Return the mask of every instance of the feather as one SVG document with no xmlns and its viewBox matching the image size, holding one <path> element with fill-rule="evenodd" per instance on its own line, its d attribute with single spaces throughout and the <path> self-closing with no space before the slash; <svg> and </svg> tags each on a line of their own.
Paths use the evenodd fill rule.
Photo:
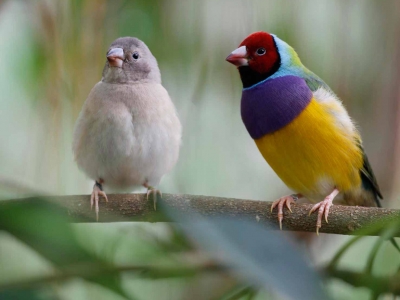
<svg viewBox="0 0 400 300">
<path fill-rule="evenodd" d="M 332 90 L 330 88 L 324 81 L 315 74 L 304 67 L 304 73 L 301 77 L 306 81 L 306 83 L 311 90 L 312 91 L 314 92 L 320 88 L 323 88 L 333 94 L 334 94 Z"/>
<path fill-rule="evenodd" d="M 363 189 L 372 193 L 377 206 L 382 207 L 379 199 L 383 199 L 378 184 L 367 156 L 362 145 L 361 138 L 353 122 L 338 97 L 330 90 L 327 90 L 321 86 L 314 92 L 314 98 L 327 108 L 328 113 L 335 119 L 337 126 L 351 137 L 360 149 L 362 154 L 363 165 L 360 169 L 360 175 L 362 182 L 362 187 Z"/>
<path fill-rule="evenodd" d="M 300 193 L 313 202 L 319 201 L 331 192 L 335 187 L 344 193 L 359 189 L 361 182 L 359 171 L 363 166 L 362 155 L 360 149 L 348 132 L 338 129 L 332 116 L 324 105 L 313 98 L 310 103 L 297 118 L 281 129 L 263 136 L 255 141 L 261 153 L 280 178 L 293 190 Z"/>
<path fill-rule="evenodd" d="M 363 166 L 360 171 L 361 176 L 363 185 L 364 188 L 368 190 L 372 190 L 377 197 L 376 198 L 376 202 L 378 207 L 382 207 L 379 198 L 383 199 L 382 195 L 375 176 L 371 166 L 368 159 L 367 155 L 366 155 L 362 145 L 360 143 L 359 146 L 362 152 L 363 156 Z"/>
<path fill-rule="evenodd" d="M 250 35 L 240 44 L 241 54 L 233 53 L 226 60 L 243 69 L 240 73 L 243 85 L 241 108 L 242 120 L 261 153 L 270 166 L 286 185 L 312 202 L 321 201 L 312 207 L 311 212 L 318 210 L 317 233 L 322 224 L 323 215 L 327 219 L 333 199 L 338 200 L 346 205 L 375 206 L 381 207 L 379 198 L 382 198 L 376 179 L 363 148 L 360 135 L 355 125 L 340 100 L 324 81 L 304 66 L 294 49 L 276 36 L 265 32 L 257 32 Z M 278 204 L 278 219 L 282 226 L 283 206 L 295 200 L 292 195 L 276 200 L 271 208 Z M 392 239 L 392 242 L 400 252 L 400 248 Z M 270 52 L 271 56 L 263 55 Z M 271 43 L 271 35 L 274 43 Z"/>
<path fill-rule="evenodd" d="M 282 40 L 277 37 L 278 36 L 273 35 L 277 47 L 279 52 L 281 61 L 281 65 L 277 72 L 268 78 L 270 79 L 288 75 L 294 75 L 303 78 L 306 82 L 311 91 L 315 91 L 322 87 L 326 90 L 334 94 L 328 85 L 319 77 L 307 68 L 301 63 L 300 59 L 295 51 L 292 47 Z"/>
<path fill-rule="evenodd" d="M 344 201 L 349 205 L 361 205 L 365 206 L 380 205 L 378 198 L 382 198 L 377 182 L 362 146 L 361 138 L 354 123 L 349 116 L 341 101 L 327 84 L 319 77 L 304 66 L 294 49 L 276 36 L 272 34 L 280 57 L 280 65 L 277 71 L 267 78 L 249 87 L 243 89 L 242 100 L 242 118 L 250 134 L 254 138 L 261 153 L 282 180 L 295 191 L 301 193 L 311 200 L 319 200 L 329 194 L 335 187 L 340 190 Z M 274 91 L 271 86 L 278 83 L 277 79 L 286 80 L 294 77 L 305 80 L 304 86 L 311 91 L 313 96 L 311 102 L 304 108 L 295 110 L 288 97 L 281 88 L 279 93 Z M 284 87 L 285 93 L 290 90 L 296 92 L 302 84 L 297 81 L 293 80 Z M 290 103 L 289 108 L 280 102 Z M 261 89 L 269 89 L 263 91 L 263 95 L 259 94 Z M 292 115 L 298 115 L 294 119 Z"/>
</svg>

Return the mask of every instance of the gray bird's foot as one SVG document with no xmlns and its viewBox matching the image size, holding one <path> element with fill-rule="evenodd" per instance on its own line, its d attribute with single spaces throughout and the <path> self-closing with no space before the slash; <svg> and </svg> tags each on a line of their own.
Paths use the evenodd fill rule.
<svg viewBox="0 0 400 300">
<path fill-rule="evenodd" d="M 157 209 L 157 200 L 158 198 L 162 199 L 162 195 L 161 191 L 153 187 L 149 186 L 147 186 L 147 200 L 149 200 L 151 194 L 151 196 L 153 201 L 153 205 L 155 212 Z"/>
<path fill-rule="evenodd" d="M 91 209 L 93 209 L 93 204 L 95 204 L 96 220 L 97 222 L 99 218 L 99 195 L 103 196 L 105 199 L 107 203 L 108 201 L 108 199 L 106 193 L 103 191 L 102 184 L 96 181 L 94 187 L 93 185 L 93 190 L 91 196 Z"/>
<path fill-rule="evenodd" d="M 298 199 L 302 197 L 302 195 L 300 194 L 294 194 L 286 196 L 285 196 L 273 202 L 271 206 L 271 213 L 275 207 L 278 206 L 278 218 L 280 229 L 282 230 L 283 210 L 284 204 L 288 208 L 290 212 L 292 212 L 291 207 L 291 203 L 295 203 Z"/>
<path fill-rule="evenodd" d="M 318 209 L 318 214 L 317 218 L 316 231 L 317 235 L 319 235 L 319 229 L 321 228 L 322 224 L 322 218 L 324 214 L 326 223 L 328 223 L 328 219 L 329 211 L 330 207 L 333 205 L 332 203 L 334 199 L 339 192 L 336 188 L 335 188 L 332 193 L 327 196 L 324 200 L 314 205 L 311 210 L 310 209 L 309 215 Z"/>
</svg>

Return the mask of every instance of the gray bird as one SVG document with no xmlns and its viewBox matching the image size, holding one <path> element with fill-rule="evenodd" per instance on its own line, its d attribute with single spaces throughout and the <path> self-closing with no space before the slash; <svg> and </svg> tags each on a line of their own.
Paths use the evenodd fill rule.
<svg viewBox="0 0 400 300">
<path fill-rule="evenodd" d="M 91 207 L 95 206 L 97 220 L 99 209 L 98 203 L 100 194 L 108 201 L 107 197 L 103 189 L 103 185 L 109 188 L 120 190 L 127 190 L 139 186 L 147 187 L 147 198 L 152 193 L 154 201 L 160 192 L 155 188 L 159 183 L 163 175 L 169 172 L 174 166 L 178 160 L 182 129 L 174 105 L 167 92 L 161 83 L 161 77 L 157 62 L 145 43 L 136 38 L 130 37 L 123 37 L 116 40 L 112 43 L 107 53 L 107 61 L 104 68 L 101 81 L 97 83 L 91 91 L 84 105 L 76 123 L 73 139 L 73 152 L 78 165 L 95 183 L 91 197 Z"/>
</svg>

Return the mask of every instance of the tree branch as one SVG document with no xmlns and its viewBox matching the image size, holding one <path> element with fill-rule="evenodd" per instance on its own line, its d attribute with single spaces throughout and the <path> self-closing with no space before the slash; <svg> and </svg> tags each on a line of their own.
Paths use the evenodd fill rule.
<svg viewBox="0 0 400 300">
<path fill-rule="evenodd" d="M 163 194 L 163 204 L 188 216 L 197 212 L 204 216 L 218 216 L 233 217 L 238 220 L 248 219 L 263 223 L 277 224 L 277 214 L 276 209 L 271 213 L 271 202 L 247 200 L 207 196 L 172 194 Z M 130 222 L 134 221 L 147 222 L 165 222 L 169 221 L 167 217 L 159 212 L 154 212 L 152 201 L 147 201 L 145 194 L 110 194 L 108 204 L 101 198 L 100 205 L 99 222 Z M 333 205 L 330 210 L 328 225 L 324 221 L 320 233 L 329 233 L 349 235 L 354 235 L 356 230 L 370 226 L 372 222 L 382 222 L 388 220 L 400 218 L 400 210 L 393 209 L 373 208 Z M 65 212 L 71 222 L 79 223 L 96 222 L 94 211 L 90 209 L 90 195 L 77 195 L 75 196 L 53 196 L 44 198 L 52 202 L 59 204 L 65 208 Z M 292 206 L 292 214 L 285 207 L 284 211 L 283 230 L 315 232 L 316 226 L 316 213 L 308 216 L 312 204 L 296 204 Z M 25 203 L 34 198 L 18 199 L 0 201 L 0 210 L 5 205 L 16 202 Z M 378 235 L 377 231 L 370 235 Z M 395 236 L 400 237 L 400 231 Z"/>
</svg>

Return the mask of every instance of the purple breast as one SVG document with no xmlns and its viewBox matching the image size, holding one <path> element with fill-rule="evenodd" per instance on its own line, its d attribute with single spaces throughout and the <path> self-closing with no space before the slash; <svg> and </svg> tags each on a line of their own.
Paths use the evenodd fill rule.
<svg viewBox="0 0 400 300">
<path fill-rule="evenodd" d="M 296 76 L 285 76 L 269 80 L 251 88 L 243 90 L 241 102 L 241 111 L 242 119 L 249 133 L 253 139 L 257 139 L 267 134 L 278 130 L 293 121 L 304 109 L 310 102 L 312 98 L 312 92 L 307 85 L 304 79 Z"/>
</svg>

